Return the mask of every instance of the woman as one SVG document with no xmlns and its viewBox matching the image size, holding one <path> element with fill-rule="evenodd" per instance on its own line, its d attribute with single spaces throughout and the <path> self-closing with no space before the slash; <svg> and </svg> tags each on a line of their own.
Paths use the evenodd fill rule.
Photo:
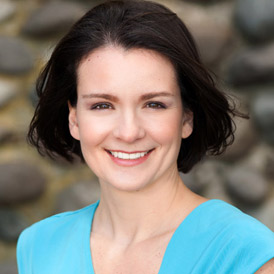
<svg viewBox="0 0 274 274">
<path fill-rule="evenodd" d="M 274 234 L 262 224 L 231 206 L 219 200 L 208 200 L 191 192 L 183 183 L 178 171 L 187 172 L 207 153 L 220 154 L 233 140 L 233 115 L 242 116 L 229 103 L 227 97 L 216 88 L 210 76 L 201 63 L 192 38 L 185 26 L 175 14 L 158 3 L 139 1 L 111 1 L 94 8 L 75 24 L 70 31 L 58 44 L 38 81 L 37 89 L 40 100 L 30 127 L 29 138 L 42 154 L 46 153 L 52 157 L 60 155 L 71 161 L 76 155 L 82 158 L 99 179 L 101 188 L 101 200 L 81 210 L 60 214 L 46 219 L 30 227 L 21 234 L 18 244 L 18 259 L 19 273 L 94 273 L 98 274 L 123 273 L 162 274 L 203 273 L 269 273 L 273 272 Z"/>
</svg>

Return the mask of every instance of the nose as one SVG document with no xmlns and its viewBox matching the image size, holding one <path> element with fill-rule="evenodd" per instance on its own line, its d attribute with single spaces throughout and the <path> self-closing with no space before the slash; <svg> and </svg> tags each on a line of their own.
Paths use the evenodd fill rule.
<svg viewBox="0 0 274 274">
<path fill-rule="evenodd" d="M 145 134 L 145 129 L 144 129 L 142 121 L 138 117 L 137 113 L 131 110 L 126 111 L 120 113 L 117 123 L 113 131 L 113 135 L 117 138 L 123 141 L 128 143 L 132 143 L 136 141 L 137 140 L 144 138 Z"/>
</svg>

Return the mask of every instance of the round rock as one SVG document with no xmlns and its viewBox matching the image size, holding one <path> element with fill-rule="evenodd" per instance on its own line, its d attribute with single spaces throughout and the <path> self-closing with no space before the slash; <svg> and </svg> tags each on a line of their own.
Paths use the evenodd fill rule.
<svg viewBox="0 0 274 274">
<path fill-rule="evenodd" d="M 259 129 L 261 134 L 265 139 L 268 142 L 273 145 L 274 145 L 274 87 L 273 90 L 266 91 L 258 94 L 254 99 L 251 110 L 254 117 L 256 123 Z"/>
<path fill-rule="evenodd" d="M 13 83 L 10 81 L 4 80 L 0 80 L 0 108 L 4 107 L 6 104 L 14 98 L 18 91 L 17 86 Z"/>
<path fill-rule="evenodd" d="M 268 193 L 269 189 L 269 184 L 260 173 L 253 169 L 249 167 L 243 166 L 238 166 L 227 173 L 225 182 L 228 191 L 234 199 L 242 203 L 250 205 L 256 205 L 260 203 L 264 200 Z"/>
<path fill-rule="evenodd" d="M 251 49 L 248 49 L 237 54 L 232 58 L 228 66 L 228 70 L 227 74 L 228 82 L 236 86 L 248 85 L 260 83 L 274 82 L 274 44 L 269 45 L 269 46 Z"/>
<path fill-rule="evenodd" d="M 33 58 L 30 50 L 20 39 L 11 37 L 1 36 L 0 37 L 0 73 L 15 75 L 13 74 L 19 74 L 29 72 L 33 68 L 34 64 Z"/>
<path fill-rule="evenodd" d="M 33 107 L 36 107 L 38 103 L 39 99 L 37 94 L 35 86 L 32 86 L 29 92 L 28 97 Z"/>
<path fill-rule="evenodd" d="M 8 141 L 13 137 L 14 133 L 11 128 L 10 128 L 6 126 L 4 126 L 0 124 L 0 145 Z"/>
<path fill-rule="evenodd" d="M 16 7 L 14 3 L 10 1 L 6 0 L 0 0 L 0 8 L 1 6 L 0 13 L 0 22 L 1 22 L 7 19 L 13 15 L 15 13 Z"/>
<path fill-rule="evenodd" d="M 204 187 L 204 186 L 201 182 L 196 179 L 193 173 L 194 172 L 189 172 L 191 173 L 183 174 L 185 173 L 180 173 L 180 176 L 184 183 L 189 189 L 195 193 L 199 194 L 203 191 Z"/>
<path fill-rule="evenodd" d="M 0 165 L 0 204 L 10 204 L 17 203 L 30 200 L 38 197 L 42 194 L 45 189 L 45 185 L 46 179 L 37 166 L 31 165 L 24 162 L 17 162 L 15 163 L 6 163 Z"/>
<path fill-rule="evenodd" d="M 216 2 L 225 1 L 227 0 L 182 0 L 186 2 L 191 2 L 191 3 L 195 2 L 205 4 Z"/>
<path fill-rule="evenodd" d="M 203 61 L 208 65 L 215 65 L 220 59 L 222 57 L 225 50 L 229 44 L 230 40 L 230 32 L 228 28 L 221 26 L 216 26 L 216 23 L 209 20 L 208 21 L 202 22 L 196 25 L 191 26 L 191 31 L 194 37 L 196 42 Z"/>
<path fill-rule="evenodd" d="M 84 10 L 82 6 L 78 4 L 69 2 L 53 1 L 49 1 L 51 2 L 47 3 L 40 8 L 36 10 L 30 15 L 22 29 L 22 32 L 27 35 L 34 36 L 42 36 L 55 34 L 66 30 L 78 19 L 84 14 Z"/>
<path fill-rule="evenodd" d="M 220 156 L 220 160 L 221 159 L 229 161 L 234 161 L 246 156 L 251 150 L 257 142 L 258 138 L 258 137 L 251 119 L 247 120 L 238 118 L 240 119 L 234 119 L 236 126 L 235 139 L 233 144 L 227 148 L 224 154 Z"/>
<path fill-rule="evenodd" d="M 0 218 L 1 222 L 0 231 L 0 239 L 7 242 L 13 242 L 17 241 L 18 238 L 23 229 L 25 229 L 28 225 L 24 217 L 22 216 L 18 213 L 9 209 L 0 209 Z"/>
<path fill-rule="evenodd" d="M 270 179 L 272 179 L 274 182 L 274 149 L 272 149 L 272 153 L 269 154 L 266 159 L 266 163 L 264 167 L 264 172 L 266 176 Z"/>
<path fill-rule="evenodd" d="M 193 171 L 196 181 L 198 181 L 203 187 L 203 196 L 204 196 L 210 199 L 221 199 L 225 201 L 229 201 L 229 199 L 226 194 L 224 187 L 223 177 L 222 175 L 225 169 L 226 169 L 226 165 L 225 165 L 219 161 L 211 160 L 207 159 L 195 166 L 194 170 Z"/>
<path fill-rule="evenodd" d="M 274 38 L 274 0 L 237 0 L 235 10 L 235 21 L 238 27 L 247 38 L 254 41 L 260 41 L 258 42 L 269 40 Z"/>
<path fill-rule="evenodd" d="M 73 211 L 84 207 L 88 205 L 97 201 L 100 197 L 100 188 L 99 184 L 97 180 L 92 180 L 94 181 L 87 181 L 77 182 L 62 191 L 57 195 L 56 202 L 55 213 L 63 212 L 68 211 Z"/>
<path fill-rule="evenodd" d="M 272 197 L 259 207 L 252 211 L 248 212 L 246 212 L 256 218 L 263 223 L 273 231 L 274 231 L 274 209 L 273 211 L 274 205 L 274 197 Z"/>
</svg>

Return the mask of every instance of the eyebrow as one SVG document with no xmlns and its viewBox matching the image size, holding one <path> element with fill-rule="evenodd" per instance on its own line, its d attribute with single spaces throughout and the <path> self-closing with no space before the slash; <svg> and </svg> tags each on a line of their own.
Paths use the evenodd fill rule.
<svg viewBox="0 0 274 274">
<path fill-rule="evenodd" d="M 82 96 L 83 99 L 96 98 L 101 98 L 112 101 L 116 102 L 118 101 L 118 97 L 115 96 L 110 94 L 102 93 L 92 93 L 83 95 Z"/>
<path fill-rule="evenodd" d="M 151 99 L 155 97 L 174 97 L 174 94 L 172 94 L 168 92 L 150 92 L 152 93 L 147 93 L 142 95 L 141 98 L 141 100 L 147 100 Z"/>
<path fill-rule="evenodd" d="M 119 101 L 118 97 L 115 96 L 110 94 L 104 93 L 89 93 L 91 94 L 86 94 L 82 95 L 82 98 L 86 99 L 87 98 L 100 98 L 108 100 L 115 102 L 117 102 Z M 142 101 L 151 99 L 157 97 L 174 97 L 174 94 L 172 94 L 168 92 L 151 92 L 149 93 L 148 93 L 141 95 L 140 100 Z"/>
</svg>

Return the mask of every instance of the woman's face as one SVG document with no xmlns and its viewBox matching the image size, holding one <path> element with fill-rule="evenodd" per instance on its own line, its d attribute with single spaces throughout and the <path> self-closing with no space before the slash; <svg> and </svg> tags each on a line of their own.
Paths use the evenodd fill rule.
<svg viewBox="0 0 274 274">
<path fill-rule="evenodd" d="M 69 121 L 71 134 L 75 139 L 80 140 L 82 152 L 87 164 L 98 177 L 102 185 L 128 191 L 140 190 L 161 181 L 167 180 L 173 174 L 177 172 L 177 158 L 182 138 L 186 138 L 192 133 L 192 113 L 183 113 L 179 87 L 176 80 L 175 69 L 169 60 L 158 53 L 147 49 L 134 49 L 126 50 L 121 47 L 108 46 L 94 51 L 80 63 L 78 70 L 77 94 L 78 98 L 76 107 L 70 107 Z"/>
</svg>

